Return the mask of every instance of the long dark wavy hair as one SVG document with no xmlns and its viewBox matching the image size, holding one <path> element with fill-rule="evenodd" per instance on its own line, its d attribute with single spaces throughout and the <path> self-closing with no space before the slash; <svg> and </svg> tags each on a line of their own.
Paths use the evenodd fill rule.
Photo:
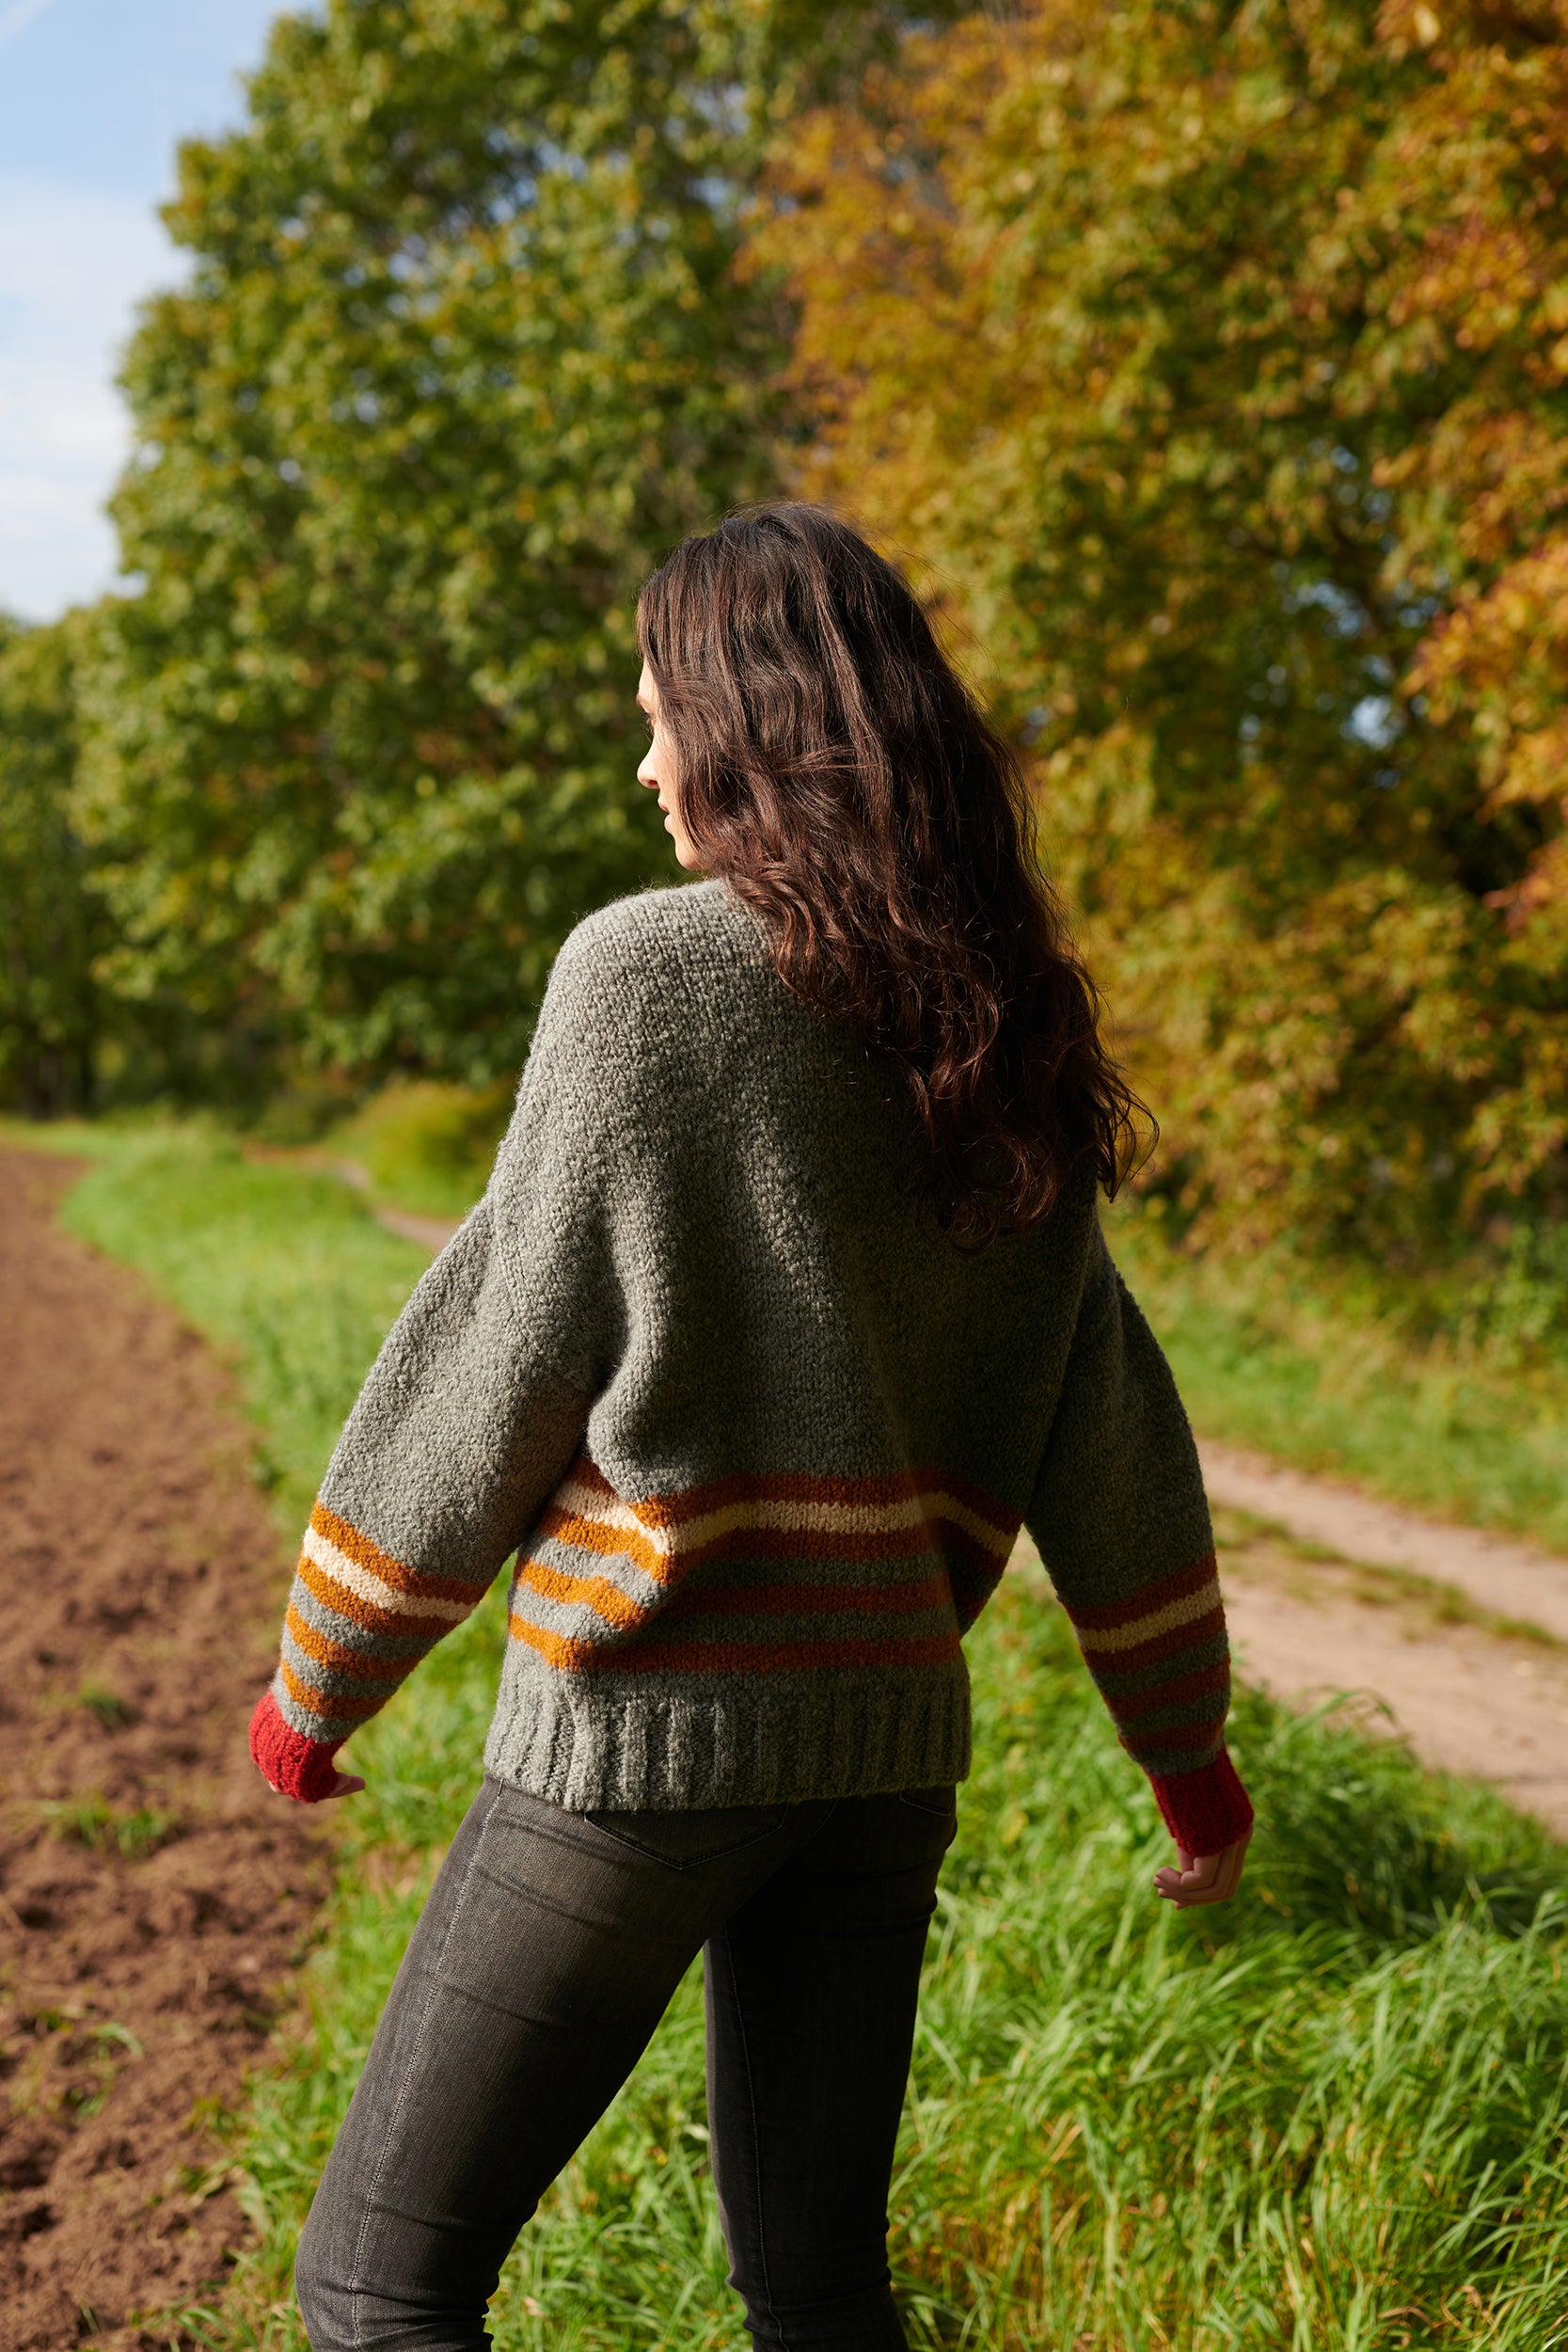
<svg viewBox="0 0 1568 2352">
<path fill-rule="evenodd" d="M 782 502 L 741 513 L 686 541 L 642 589 L 638 636 L 677 756 L 681 818 L 703 862 L 763 918 L 781 977 L 797 997 L 824 1015 L 845 1018 L 905 1081 L 926 1130 L 938 1216 L 952 1239 L 976 1247 L 1047 1216 L 1085 1160 L 1113 1195 L 1136 1159 L 1147 1113 L 1101 1037 L 1097 992 L 1073 948 L 1057 898 L 1037 862 L 1027 794 L 1017 756 L 989 725 L 939 648 L 921 605 L 898 571 L 828 509 Z"/>
</svg>

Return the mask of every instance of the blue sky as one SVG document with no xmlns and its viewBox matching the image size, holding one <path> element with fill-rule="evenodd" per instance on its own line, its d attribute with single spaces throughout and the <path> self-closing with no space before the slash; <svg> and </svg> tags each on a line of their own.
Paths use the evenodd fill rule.
<svg viewBox="0 0 1568 2352">
<path fill-rule="evenodd" d="M 98 595 L 116 576 L 114 538 L 101 509 L 127 451 L 127 421 L 112 378 L 140 295 L 177 278 L 181 265 L 156 217 L 156 205 L 171 192 L 176 142 L 237 122 L 244 112 L 238 75 L 258 61 L 279 0 L 0 0 L 0 608 L 40 620 Z"/>
</svg>

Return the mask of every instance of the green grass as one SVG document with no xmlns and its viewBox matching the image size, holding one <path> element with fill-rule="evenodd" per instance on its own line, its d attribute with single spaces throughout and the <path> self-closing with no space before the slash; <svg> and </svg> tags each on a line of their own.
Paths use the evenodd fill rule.
<svg viewBox="0 0 1568 2352">
<path fill-rule="evenodd" d="M 257 1472 L 291 1532 L 302 1526 L 341 1425 L 372 1357 L 428 1261 L 423 1250 L 383 1231 L 353 1191 L 330 1177 L 245 1159 L 232 1138 L 197 1124 L 95 1131 L 93 1165 L 65 1201 L 63 1223 L 103 1251 L 135 1267 L 235 1364 L 258 1432 Z"/>
<path fill-rule="evenodd" d="M 1234 1742 L 1262 1818 L 1242 1898 L 1225 1910 L 1176 1915 L 1155 1903 L 1148 1879 L 1167 1850 L 1141 1781 L 1117 1748 L 1038 1572 L 1023 1569 L 972 1638 L 980 1757 L 944 1882 L 894 2199 L 895 2261 L 914 2344 L 1027 2352 L 1546 2352 L 1568 2340 L 1568 1855 L 1485 1790 L 1424 1775 L 1401 1749 L 1242 1696 Z M 231 2131 L 259 2238 L 196 2331 L 214 2346 L 300 2346 L 286 2284 L 293 2240 L 432 1871 L 473 1788 L 501 1643 L 499 1597 L 441 1647 L 352 1751 L 371 1788 L 335 1811 L 341 1863 L 294 2021 Z M 279 1495 L 308 1496 L 359 1373 L 420 1259 L 378 1232 L 343 1188 L 282 1167 L 251 1168 L 218 1138 L 191 1132 L 111 1138 L 67 1206 L 73 1226 L 138 1266 L 233 1353 Z M 705 2176 L 699 1983 L 687 1983 L 637 2074 L 523 2236 L 493 2314 L 501 2352 L 742 2352 Z M 1227 1358 L 1223 1301 L 1142 1283 L 1178 1355 L 1185 1343 L 1243 1415 L 1249 1355 Z M 1288 1334 L 1256 1355 L 1308 1423 L 1323 1381 L 1293 1368 Z"/>
<path fill-rule="evenodd" d="M 1568 2340 L 1568 2004 L 1564 1855 L 1488 1793 L 1430 1779 L 1401 1751 L 1243 1697 L 1235 1742 L 1263 1819 L 1243 1898 L 1227 1911 L 1175 1916 L 1155 1902 L 1148 1880 L 1166 1850 L 1147 1795 L 1117 1746 L 1039 1574 L 1025 1568 L 972 1640 L 981 1756 L 944 1882 L 894 2199 L 895 2262 L 915 2344 L 1089 2352 L 1465 2345 L 1533 2352 Z M 451 1641 L 355 1748 L 371 1788 L 343 1809 L 343 1865 L 324 1943 L 306 1972 L 306 2016 L 278 2071 L 259 2089 L 244 2141 L 261 2247 L 240 2265 L 214 2343 L 300 2346 L 286 2303 L 291 2247 L 436 1861 L 471 1793 L 501 1635 L 495 1605 Z M 523 2236 L 492 2314 L 502 2352 L 742 2352 L 705 2176 L 699 1981 L 693 1974 L 631 2084 Z"/>
<path fill-rule="evenodd" d="M 511 1116 L 515 1089 L 511 1080 L 481 1091 L 433 1081 L 402 1081 L 388 1086 L 322 1140 L 321 1150 L 356 1161 L 366 1170 L 373 1195 L 391 1205 L 430 1216 L 462 1217 L 485 1189 L 498 1146 Z"/>
<path fill-rule="evenodd" d="M 1170 1359 L 1191 1418 L 1202 1436 L 1259 1449 L 1301 1466 L 1352 1479 L 1370 1490 L 1440 1517 L 1527 1533 L 1547 1546 L 1568 1552 L 1568 1364 L 1543 1350 L 1465 1339 L 1442 1324 L 1422 1337 L 1412 1328 L 1427 1299 L 1418 1288 L 1293 1260 L 1281 1251 L 1228 1258 L 1187 1256 L 1166 1247 L 1155 1220 L 1133 1209 L 1116 1211 L 1108 1226 L 1115 1255 Z"/>
</svg>

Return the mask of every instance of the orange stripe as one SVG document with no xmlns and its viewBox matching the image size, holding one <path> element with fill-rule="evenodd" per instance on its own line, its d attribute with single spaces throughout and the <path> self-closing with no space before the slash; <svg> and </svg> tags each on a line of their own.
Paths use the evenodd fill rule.
<svg viewBox="0 0 1568 2352">
<path fill-rule="evenodd" d="M 822 1503 L 878 1508 L 945 1492 L 994 1527 L 999 1544 L 1009 1549 L 1022 1518 L 959 1475 L 946 1470 L 920 1469 L 853 1478 L 800 1473 L 734 1474 L 673 1493 L 655 1495 L 634 1501 L 619 1496 L 588 1455 L 581 1455 L 562 1483 L 579 1484 L 608 1499 L 621 1500 L 647 1527 L 673 1526 L 730 1503 L 745 1502 Z"/>
<path fill-rule="evenodd" d="M 671 1581 L 674 1565 L 647 1537 L 630 1530 L 608 1527 L 550 1504 L 540 1517 L 536 1535 L 602 1557 L 626 1557 L 655 1583 L 665 1584 Z"/>
<path fill-rule="evenodd" d="M 295 1571 L 298 1580 L 318 1600 L 341 1616 L 369 1631 L 399 1634 L 418 1639 L 436 1639 L 454 1629 L 453 1620 L 446 1617 L 421 1618 L 382 1608 L 345 1589 L 309 1559 L 302 1555 Z M 473 1587 L 461 1589 L 471 1595 Z"/>
<path fill-rule="evenodd" d="M 318 1500 L 310 1514 L 310 1525 L 355 1563 L 395 1589 L 419 1597 L 457 1601 L 474 1601 L 486 1589 L 485 1585 L 420 1572 L 385 1552 L 346 1519 L 342 1518 Z"/>
<path fill-rule="evenodd" d="M 550 1599 L 564 1604 L 584 1604 L 594 1609 L 610 1624 L 626 1630 L 647 1621 L 657 1604 L 643 1609 L 605 1578 L 582 1578 L 554 1569 L 531 1558 L 519 1566 L 515 1583 L 523 1584 Z"/>
<path fill-rule="evenodd" d="M 550 1504 L 541 1514 L 535 1536 L 604 1557 L 626 1557 L 654 1581 L 664 1584 L 713 1560 L 728 1557 L 874 1560 L 908 1558 L 951 1547 L 969 1561 L 998 1574 L 1005 1556 L 988 1550 L 966 1531 L 937 1515 L 908 1527 L 862 1532 L 736 1524 L 704 1543 L 682 1549 L 673 1561 L 637 1531 L 610 1526 Z"/>
<path fill-rule="evenodd" d="M 308 1711 L 325 1719 L 336 1717 L 367 1717 L 378 1711 L 391 1694 L 388 1691 L 362 1700 L 325 1694 L 300 1680 L 285 1661 L 279 1661 L 279 1667 L 287 1692 L 295 1704 Z"/>
<path fill-rule="evenodd" d="M 333 1671 L 367 1680 L 378 1680 L 395 1688 L 420 1660 L 415 1656 L 395 1660 L 379 1659 L 359 1650 L 333 1641 L 309 1625 L 291 1602 L 286 1613 L 285 1627 L 298 1647 L 318 1663 Z"/>
</svg>

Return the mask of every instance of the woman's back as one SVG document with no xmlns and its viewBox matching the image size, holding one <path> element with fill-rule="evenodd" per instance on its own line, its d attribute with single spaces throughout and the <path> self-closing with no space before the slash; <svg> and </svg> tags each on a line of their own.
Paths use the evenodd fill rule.
<svg viewBox="0 0 1568 2352">
<path fill-rule="evenodd" d="M 903 2345 L 886 2254 L 889 2185 L 928 1918 L 971 1745 L 962 1637 L 1000 1578 L 1021 1523 L 1031 1527 L 1126 1745 L 1145 1768 L 1180 1854 L 1154 1883 L 1175 1904 L 1224 1899 L 1235 1889 L 1252 1814 L 1223 1747 L 1228 1653 L 1196 1454 L 1164 1361 L 1110 1264 L 1096 1211 L 1133 1157 L 1139 1107 L 1099 1033 L 1095 994 L 1034 855 L 1022 771 L 946 663 L 909 584 L 847 525 L 819 510 L 784 505 L 732 518 L 680 547 L 639 598 L 645 784 L 696 886 L 625 899 L 581 923 L 559 956 L 488 1193 L 420 1283 L 378 1358 L 332 1460 L 305 1540 L 273 1688 L 252 1720 L 252 1753 L 273 1784 L 304 1800 L 354 1793 L 334 1755 L 516 1554 L 487 1771 L 413 1937 L 300 2246 L 299 2295 L 317 2352 L 374 2341 L 477 2352 L 506 2249 L 627 2072 L 690 1960 L 704 1949 L 713 2181 L 755 2344 Z"/>
<path fill-rule="evenodd" d="M 515 1546 L 507 1661 L 485 1759 L 494 1776 L 568 1807 L 738 1804 L 945 1782 L 968 1771 L 970 1711 L 960 1637 L 987 1599 L 1027 1518 L 1133 1751 L 1155 1777 L 1202 1800 L 1218 1752 L 1228 1684 L 1224 1632 L 1196 1454 L 1165 1366 L 1106 1259 L 1088 1172 L 1025 1232 L 965 1249 L 942 1232 L 923 1175 L 923 1136 L 906 1092 L 847 1025 L 807 1011 L 780 982 L 756 919 L 717 882 L 624 900 L 584 922 L 562 954 L 488 1196 L 420 1285 L 384 1349 L 324 1482 L 286 1638 L 279 1707 L 296 1732 L 335 1741 L 386 1696 L 433 1632 L 470 1608 Z M 357 1636 L 341 1640 L 346 1602 L 358 1597 Z"/>
</svg>

